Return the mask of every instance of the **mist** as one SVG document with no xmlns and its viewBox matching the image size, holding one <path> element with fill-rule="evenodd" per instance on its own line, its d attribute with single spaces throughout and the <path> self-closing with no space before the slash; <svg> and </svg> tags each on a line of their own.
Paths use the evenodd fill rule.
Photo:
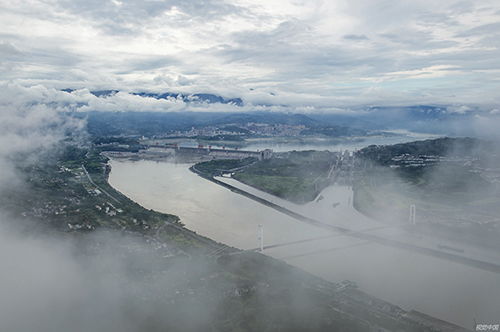
<svg viewBox="0 0 500 332">
<path fill-rule="evenodd" d="M 147 160 L 131 161 L 119 159 L 111 161 L 112 169 L 109 182 L 132 199 L 151 209 L 167 212 L 175 209 L 187 227 L 222 242 L 244 249 L 250 249 L 259 247 L 257 236 L 260 223 L 264 228 L 264 253 L 311 272 L 327 280 L 337 282 L 345 279 L 355 281 L 362 290 L 407 309 L 414 309 L 468 327 L 473 326 L 473 321 L 494 321 L 498 315 L 498 274 L 448 260 L 349 236 L 320 227 L 311 226 L 209 182 L 188 171 L 189 163 L 172 163 Z M 426 168 L 424 179 L 429 183 L 420 187 L 409 177 L 393 168 L 374 165 L 372 173 L 368 168 L 366 177 L 378 204 L 370 209 L 353 208 L 353 194 L 348 174 L 336 185 L 325 188 L 313 201 L 303 204 L 293 203 L 227 178 L 218 179 L 273 203 L 330 226 L 341 227 L 357 232 L 454 255 L 462 255 L 478 259 L 498 259 L 495 237 L 492 233 L 474 234 L 468 229 L 450 231 L 449 227 L 461 225 L 470 217 L 470 226 L 476 221 L 472 210 L 478 209 L 467 205 L 468 200 L 491 194 L 492 189 L 459 176 L 469 174 L 469 160 L 457 159 L 453 167 L 461 170 L 458 177 L 450 172 L 452 164 L 443 162 Z M 471 155 L 474 159 L 480 151 L 490 151 L 486 148 L 495 144 L 486 142 L 484 146 L 475 144 L 454 146 L 441 153 L 444 159 Z M 429 219 L 430 207 L 441 206 L 456 210 L 455 215 L 442 214 Z M 411 204 L 416 204 L 416 226 L 409 218 Z M 495 166 L 495 161 L 486 158 L 484 168 Z M 440 195 L 433 194 L 429 203 L 429 190 L 439 190 Z M 435 177 L 440 180 L 439 187 L 432 189 Z M 479 240 L 480 254 L 472 248 Z M 451 195 L 458 184 L 459 195 Z M 444 215 L 449 219 L 446 224 L 441 224 Z M 425 154 L 436 154 L 432 149 L 427 149 Z M 162 197 L 173 197 L 168 202 Z M 306 175 L 311 170 L 303 169 Z"/>
<path fill-rule="evenodd" d="M 500 5 L 498 0 L 345 1 L 177 0 L 38 0 L 22 1 L 0 0 L 0 243 L 0 331 L 26 332 L 251 331 L 458 331 L 490 324 L 498 331 L 500 323 L 500 115 Z"/>
<path fill-rule="evenodd" d="M 323 281 L 286 265 L 256 254 L 249 254 L 221 259 L 197 252 L 194 245 L 192 252 L 183 251 L 175 242 L 162 242 L 153 237 L 123 229 L 102 228 L 91 232 L 74 232 L 52 227 L 50 215 L 43 218 L 32 218 L 22 213 L 23 201 L 32 190 L 33 183 L 27 170 L 51 167 L 67 145 L 86 147 L 89 143 L 85 128 L 85 121 L 70 116 L 71 108 L 61 108 L 57 105 L 33 104 L 8 98 L 1 103 L 0 158 L 2 173 L 0 179 L 0 261 L 2 268 L 0 279 L 0 330 L 25 332 L 94 331 L 230 331 L 235 329 L 269 331 L 275 326 L 291 326 L 299 330 L 306 328 L 321 330 L 333 323 L 356 325 L 343 317 L 324 320 L 326 307 L 320 307 L 305 283 L 317 285 Z M 251 276 L 242 277 L 243 271 L 253 271 Z M 213 243 L 218 248 L 224 245 Z"/>
<path fill-rule="evenodd" d="M 2 265 L 0 280 L 0 331 L 119 331 L 164 330 L 170 327 L 179 330 L 198 330 L 210 321 L 210 311 L 215 306 L 202 296 L 182 306 L 183 299 L 175 301 L 179 289 L 186 289 L 186 275 L 203 275 L 209 268 L 203 261 L 184 263 L 176 263 L 163 259 L 163 255 L 172 253 L 138 235 L 118 233 L 114 231 L 102 231 L 86 235 L 55 232 L 48 225 L 51 220 L 44 220 L 44 224 L 28 218 L 20 219 L 4 203 L 0 212 L 0 261 Z M 31 190 L 23 170 L 36 165 L 45 165 L 48 160 L 55 158 L 69 139 L 72 144 L 86 145 L 85 122 L 67 115 L 67 108 L 62 110 L 45 105 L 27 104 L 18 99 L 4 98 L 0 107 L 0 163 L 1 167 L 0 186 L 1 202 L 8 202 L 15 195 L 22 197 L 24 192 Z"/>
<path fill-rule="evenodd" d="M 248 258 L 222 263 L 216 259 L 183 253 L 175 247 L 138 234 L 114 230 L 102 230 L 85 234 L 54 232 L 49 226 L 51 222 L 21 218 L 8 208 L 2 208 L 0 232 L 2 259 L 5 268 L 0 285 L 2 313 L 0 327 L 5 330 L 28 331 L 78 331 L 205 330 L 209 325 L 212 330 L 229 330 L 238 325 L 240 317 L 250 320 L 253 328 L 270 329 L 277 322 L 286 322 L 297 327 L 321 327 L 315 300 L 295 283 L 303 278 L 302 272 L 286 273 L 287 277 L 263 271 L 257 282 L 226 277 L 248 266 Z M 264 224 L 266 245 L 284 244 L 263 252 L 330 281 L 355 280 L 361 289 L 409 310 L 414 309 L 449 320 L 463 326 L 470 326 L 470 317 L 493 320 L 496 303 L 488 296 L 497 279 L 488 272 L 480 275 L 470 269 L 419 256 L 412 255 L 376 244 L 306 225 L 242 197 L 233 202 L 235 195 L 223 188 L 205 185 L 205 180 L 189 172 L 186 164 L 172 164 L 147 161 L 135 162 L 150 167 L 142 171 L 136 168 L 123 169 L 118 161 L 112 161 L 110 184 L 146 208 L 168 213 L 178 213 L 186 227 L 225 244 L 243 249 L 257 248 L 256 234 L 258 224 Z M 8 203 L 31 188 L 23 170 L 48 165 L 67 144 L 88 146 L 85 119 L 70 116 L 73 107 L 49 102 L 34 104 L 20 98 L 14 102 L 3 102 L 0 164 L 4 165 L 0 184 L 1 200 Z M 267 199 L 327 224 L 346 228 L 356 232 L 388 236 L 403 243 L 416 234 L 408 219 L 409 206 L 416 203 L 409 199 L 397 210 L 389 200 L 387 206 L 379 206 L 373 220 L 352 209 L 353 197 L 347 182 L 342 180 L 339 186 L 327 187 L 322 191 L 323 199 L 304 204 L 294 204 L 265 193 L 257 193 Z M 391 195 L 407 195 L 397 187 L 409 181 L 397 173 L 384 171 L 375 179 L 378 184 L 391 183 Z M 444 186 L 448 185 L 442 175 L 449 170 L 438 165 L 426 176 L 431 183 L 433 178 L 439 178 Z M 425 208 L 417 203 L 417 228 L 426 229 Z M 462 200 L 484 189 L 467 182 Z M 270 279 L 283 287 L 269 293 Z M 480 167 L 494 168 L 497 160 L 492 158 Z M 460 291 L 479 280 L 484 287 L 476 286 L 469 291 Z M 456 249 L 460 247 L 438 240 L 437 244 Z M 453 157 L 461 147 L 447 152 L 444 157 Z M 406 270 L 405 276 L 386 272 Z M 441 266 L 446 266 L 450 274 L 442 272 Z M 440 301 L 428 294 L 440 294 Z M 288 321 L 291 314 L 297 321 Z M 281 306 L 286 295 L 286 307 Z M 120 183 L 120 175 L 127 181 Z"/>
</svg>

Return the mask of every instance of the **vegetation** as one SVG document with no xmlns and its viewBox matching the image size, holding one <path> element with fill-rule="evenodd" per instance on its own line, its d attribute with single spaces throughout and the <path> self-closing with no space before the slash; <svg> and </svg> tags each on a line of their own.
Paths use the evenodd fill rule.
<svg viewBox="0 0 500 332">
<path fill-rule="evenodd" d="M 386 330 L 428 331 L 432 330 L 409 319 L 402 319 L 403 310 L 365 294 L 354 287 L 329 283 L 284 263 L 256 253 L 240 252 L 198 235 L 182 227 L 177 216 L 146 210 L 112 188 L 107 182 L 107 159 L 94 149 L 80 146 L 68 146 L 55 158 L 48 158 L 20 169 L 27 180 L 26 185 L 14 188 L 0 198 L 0 205 L 31 227 L 47 226 L 52 231 L 79 240 L 79 255 L 99 255 L 100 248 L 111 246 L 124 257 L 124 272 L 133 275 L 134 285 L 120 289 L 125 300 L 129 295 L 134 301 L 125 304 L 138 330 L 151 331 L 179 330 L 238 331 L 345 331 Z M 303 152 L 285 155 L 283 160 L 265 162 L 263 167 L 254 168 L 256 172 L 276 174 L 278 165 L 286 165 L 285 177 L 299 174 L 299 165 L 309 165 L 311 157 L 326 165 L 306 170 L 303 174 L 313 176 L 323 172 L 330 157 L 328 153 Z M 85 242 L 86 234 L 96 229 L 119 231 L 138 238 L 141 242 L 109 243 L 110 237 L 96 238 Z M 207 162 L 205 170 L 219 170 L 223 167 L 243 166 L 254 167 L 253 160 Z M 121 275 L 103 275 L 104 279 L 111 278 L 120 286 Z M 137 253 L 141 250 L 148 251 L 142 256 Z M 107 268 L 98 273 L 107 273 Z"/>
<path fill-rule="evenodd" d="M 92 143 L 96 145 L 105 144 L 111 144 L 116 143 L 114 144 L 135 145 L 139 145 L 139 139 L 137 138 L 132 137 L 112 136 L 97 136 L 93 138 Z"/>
<path fill-rule="evenodd" d="M 201 172 L 211 176 L 215 176 L 235 170 L 240 169 L 238 168 L 246 167 L 256 162 L 258 159 L 250 157 L 249 158 L 239 159 L 230 159 L 214 160 L 206 162 L 202 162 L 195 165 L 196 169 Z"/>
<path fill-rule="evenodd" d="M 167 232 L 161 232 L 185 251 L 191 251 L 198 244 L 207 240 L 200 237 L 193 237 L 188 230 L 179 231 L 181 224 L 178 217 L 174 215 L 160 213 L 145 209 L 112 188 L 107 181 L 107 175 L 109 171 L 107 164 L 107 158 L 102 156 L 95 150 L 87 148 L 74 146 L 68 146 L 55 158 L 40 160 L 37 164 L 20 169 L 27 179 L 27 185 L 15 188 L 7 195 L 1 195 L 0 204 L 16 215 L 20 215 L 25 220 L 35 221 L 35 225 L 44 225 L 55 231 L 66 232 L 86 232 L 101 228 L 123 230 L 137 232 L 144 234 L 155 234 L 160 227 Z"/>
<path fill-rule="evenodd" d="M 327 151 L 322 152 L 316 151 L 295 151 L 291 152 L 283 153 L 272 159 L 259 161 L 249 158 L 241 160 L 217 160 L 195 164 L 196 169 L 210 176 L 218 175 L 231 170 L 235 179 L 261 190 L 296 203 L 306 203 L 316 198 L 320 191 L 330 183 L 327 178 L 329 170 L 336 156 L 332 153 Z"/>
<path fill-rule="evenodd" d="M 335 155 L 327 151 L 322 152 L 316 151 L 293 151 L 280 155 L 276 158 L 261 161 L 237 173 L 233 176 L 235 179 L 264 191 L 293 202 L 301 204 L 314 200 L 322 189 L 326 187 L 330 182 L 327 178 L 329 170 L 335 159 Z"/>
<path fill-rule="evenodd" d="M 93 145 L 93 150 L 99 152 L 106 151 L 129 152 L 137 152 L 146 147 L 140 144 L 139 138 L 135 137 L 109 136 L 97 136 L 92 139 Z"/>
<path fill-rule="evenodd" d="M 303 178 L 290 176 L 260 175 L 242 172 L 244 173 L 235 174 L 234 178 L 246 184 L 285 199 L 298 203 L 304 203 L 313 200 L 317 195 L 317 190 L 315 190 L 314 183 L 310 182 Z"/>
<path fill-rule="evenodd" d="M 494 146 L 491 142 L 487 142 L 472 138 L 455 138 L 446 137 L 442 138 L 434 139 L 382 146 L 372 145 L 358 151 L 356 155 L 358 158 L 375 162 L 380 165 L 388 165 L 394 157 L 403 155 L 422 156 L 473 156 L 487 153 L 492 150 Z"/>
<path fill-rule="evenodd" d="M 300 135 L 311 136 L 315 136 L 319 135 L 331 137 L 359 136 L 363 136 L 367 134 L 366 130 L 361 129 L 353 128 L 345 126 L 330 126 L 326 127 L 318 126 L 301 131 Z"/>
<path fill-rule="evenodd" d="M 195 139 L 199 141 L 213 142 L 214 141 L 232 141 L 241 142 L 245 140 L 243 136 L 237 135 L 217 135 L 213 136 L 196 136 L 192 138 Z"/>
<path fill-rule="evenodd" d="M 371 146 L 357 152 L 358 171 L 354 184 L 354 205 L 356 209 L 381 221 L 408 225 L 409 205 L 416 205 L 418 222 L 416 228 L 433 235 L 441 234 L 442 236 L 458 238 L 465 241 L 472 241 L 484 244 L 499 243 L 495 239 L 500 233 L 500 224 L 494 220 L 500 211 L 497 203 L 500 199 L 498 186 L 484 176 L 483 172 L 491 165 L 498 165 L 498 155 L 495 148 L 488 142 L 466 138 L 443 138 L 434 140 L 429 140 L 389 146 Z"/>
</svg>

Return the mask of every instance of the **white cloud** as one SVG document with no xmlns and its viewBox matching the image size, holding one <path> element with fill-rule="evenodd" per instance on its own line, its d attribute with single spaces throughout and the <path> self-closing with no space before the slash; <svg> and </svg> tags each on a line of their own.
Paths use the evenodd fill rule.
<svg viewBox="0 0 500 332">
<path fill-rule="evenodd" d="M 279 104 L 290 104 L 286 97 L 303 106 L 310 106 L 311 100 L 323 101 L 322 107 L 372 103 L 381 98 L 369 99 L 373 91 L 386 91 L 393 99 L 384 102 L 398 104 L 416 100 L 421 103 L 446 102 L 478 103 L 499 104 L 500 98 L 496 92 L 500 87 L 496 73 L 500 68 L 500 29 L 500 4 L 496 1 L 434 1 L 402 2 L 393 0 L 361 1 L 301 1 L 281 0 L 277 1 L 243 0 L 234 1 L 212 0 L 203 2 L 189 1 L 69 1 L 65 0 L 17 2 L 2 0 L 0 4 L 0 69 L 3 79 L 33 84 L 39 83 L 60 88 L 115 88 L 131 90 L 169 90 L 188 92 L 214 92 L 222 95 L 241 96 L 248 100 L 259 99 L 273 91 Z"/>
</svg>

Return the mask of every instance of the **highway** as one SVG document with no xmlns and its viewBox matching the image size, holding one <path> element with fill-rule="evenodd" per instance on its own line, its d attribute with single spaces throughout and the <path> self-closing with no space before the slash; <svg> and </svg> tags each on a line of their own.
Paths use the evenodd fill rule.
<svg viewBox="0 0 500 332">
<path fill-rule="evenodd" d="M 121 202 L 106 191 L 97 185 L 92 179 L 90 175 L 84 165 L 82 164 L 81 166 L 88 179 L 90 183 L 106 195 L 113 200 L 118 203 L 120 203 Z"/>
</svg>

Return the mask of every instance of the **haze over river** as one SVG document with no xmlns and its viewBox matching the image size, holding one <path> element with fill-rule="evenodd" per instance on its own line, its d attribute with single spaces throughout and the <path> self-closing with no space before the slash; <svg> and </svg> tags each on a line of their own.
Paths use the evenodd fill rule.
<svg viewBox="0 0 500 332">
<path fill-rule="evenodd" d="M 146 208 L 178 215 L 187 228 L 220 242 L 243 249 L 257 248 L 258 224 L 264 225 L 264 243 L 268 245 L 318 238 L 314 240 L 267 249 L 264 253 L 334 282 L 348 279 L 357 283 L 362 290 L 407 309 L 414 309 L 471 329 L 474 321 L 495 324 L 500 322 L 500 274 L 490 272 L 400 249 L 385 246 L 339 234 L 301 222 L 277 211 L 202 178 L 188 170 L 189 164 L 177 164 L 171 162 L 112 160 L 109 181 L 112 186 Z M 361 215 L 351 207 L 352 190 L 345 186 L 330 186 L 322 192 L 324 199 L 299 206 L 240 184 L 244 189 L 290 209 L 325 222 L 355 229 L 370 229 L 382 225 Z M 227 178 L 233 185 L 237 182 Z"/>
<path fill-rule="evenodd" d="M 239 148 L 243 150 L 255 150 L 271 149 L 276 152 L 290 151 L 293 150 L 301 151 L 306 150 L 327 150 L 331 151 L 356 150 L 372 144 L 380 145 L 401 143 L 424 139 L 437 138 L 439 135 L 425 133 L 416 133 L 404 130 L 390 130 L 384 134 L 370 136 L 350 137 L 339 138 L 331 137 L 320 138 L 316 137 L 273 137 L 253 138 L 247 139 L 243 142 L 237 141 L 228 141 L 224 142 L 216 141 L 205 141 L 204 144 L 219 148 L 223 146 Z M 187 138 L 180 139 L 176 138 L 170 139 L 163 140 L 169 143 L 177 143 L 181 146 L 192 147 L 197 147 L 199 143 L 197 139 Z"/>
</svg>

